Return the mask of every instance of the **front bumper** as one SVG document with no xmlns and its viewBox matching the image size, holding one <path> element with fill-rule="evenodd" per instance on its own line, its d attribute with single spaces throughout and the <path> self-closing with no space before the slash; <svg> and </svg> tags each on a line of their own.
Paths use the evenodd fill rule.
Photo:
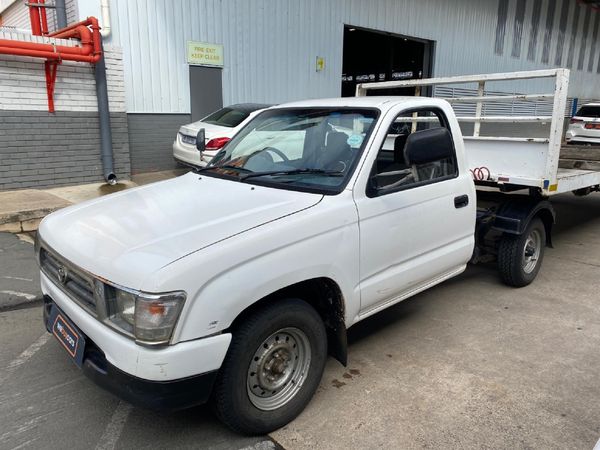
<svg viewBox="0 0 600 450">
<path fill-rule="evenodd" d="M 132 339 L 119 333 L 95 317 L 72 300 L 41 271 L 40 276 L 42 293 L 51 298 L 72 322 L 79 328 L 82 333 L 94 342 L 104 354 L 108 362 L 122 371 L 132 376 L 151 381 L 171 381 L 213 371 L 219 369 L 223 361 L 231 340 L 231 334 L 224 333 L 165 346 L 157 347 L 147 347 L 138 344 Z"/>
<path fill-rule="evenodd" d="M 84 374 L 98 385 L 121 398 L 135 405 L 147 408 L 161 410 L 176 410 L 190 407 L 205 403 L 209 399 L 218 371 L 214 370 L 209 372 L 180 379 L 165 381 L 158 381 L 148 380 L 133 376 L 119 369 L 112 364 L 108 362 L 104 353 L 89 336 L 85 336 L 85 346 L 82 369 Z M 44 323 L 49 333 L 51 328 L 49 322 L 51 309 L 55 303 L 47 294 L 44 298 Z"/>
</svg>

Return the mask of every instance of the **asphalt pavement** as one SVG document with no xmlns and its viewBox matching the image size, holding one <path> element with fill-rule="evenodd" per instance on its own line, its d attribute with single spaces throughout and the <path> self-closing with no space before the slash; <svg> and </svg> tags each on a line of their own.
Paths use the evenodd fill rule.
<svg viewBox="0 0 600 450">
<path fill-rule="evenodd" d="M 600 195 L 579 198 L 569 195 L 554 199 L 559 219 L 554 237 L 555 249 L 548 249 L 542 270 L 534 284 L 521 290 L 503 286 L 493 265 L 469 267 L 465 274 L 395 306 L 350 329 L 349 365 L 345 368 L 330 358 L 319 390 L 307 409 L 292 423 L 268 437 L 244 438 L 229 431 L 216 420 L 207 406 L 176 413 L 161 414 L 129 406 L 84 378 L 56 341 L 43 330 L 40 306 L 0 312 L 0 449 L 33 448 L 95 448 L 99 449 L 156 448 L 272 449 L 277 443 L 286 449 L 395 448 L 553 448 L 592 449 L 600 436 L 600 264 Z M 12 270 L 18 266 L 6 258 L 7 252 L 0 253 L 1 275 L 32 279 L 34 275 Z M 3 237 L 9 246 L 24 250 L 32 245 Z M 0 290 L 8 290 L 8 278 L 0 278 Z M 27 293 L 28 285 L 13 285 Z"/>
<path fill-rule="evenodd" d="M 0 313 L 0 449 L 42 448 L 47 449 L 100 449 L 179 448 L 271 450 L 276 447 L 267 437 L 245 438 L 234 434 L 218 422 L 208 407 L 201 407 L 177 413 L 163 414 L 132 407 L 91 383 L 67 357 L 66 353 L 43 327 L 41 306 Z"/>
<path fill-rule="evenodd" d="M 33 249 L 33 240 L 30 234 L 22 234 L 0 233 L 0 311 L 40 300 L 41 294 L 38 268 L 34 258 Z"/>
</svg>

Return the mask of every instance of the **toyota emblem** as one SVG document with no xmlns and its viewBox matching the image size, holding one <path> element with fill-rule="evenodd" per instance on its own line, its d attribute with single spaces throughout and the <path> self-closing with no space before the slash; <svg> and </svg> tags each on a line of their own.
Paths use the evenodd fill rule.
<svg viewBox="0 0 600 450">
<path fill-rule="evenodd" d="M 68 276 L 68 271 L 66 267 L 61 265 L 58 269 L 58 275 L 59 281 L 63 284 L 65 284 L 67 280 Z"/>
</svg>

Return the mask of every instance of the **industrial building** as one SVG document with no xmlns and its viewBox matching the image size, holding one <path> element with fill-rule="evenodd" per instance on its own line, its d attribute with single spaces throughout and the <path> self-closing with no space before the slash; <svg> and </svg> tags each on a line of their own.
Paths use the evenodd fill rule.
<svg viewBox="0 0 600 450">
<path fill-rule="evenodd" d="M 66 5 L 69 23 L 95 15 L 103 28 L 117 177 L 126 179 L 132 173 L 174 168 L 170 145 L 180 125 L 196 120 L 222 105 L 243 102 L 278 103 L 305 98 L 353 96 L 356 83 L 400 79 L 566 67 L 571 69 L 568 115 L 574 104 L 600 97 L 599 1 L 589 0 L 227 0 L 67 0 Z M 97 119 L 89 67 L 71 65 L 57 68 L 56 113 L 48 113 L 42 64 L 31 59 L 0 55 L 0 91 L 12 93 L 0 99 L 0 158 L 12 160 L 10 173 L 0 172 L 0 189 L 100 180 Z M 29 27 L 27 7 L 22 0 L 0 0 L 0 33 L 22 33 Z M 15 120 L 32 122 L 20 131 L 26 151 L 12 145 L 8 151 L 4 137 L 14 126 Z M 41 154 L 54 160 L 64 176 L 55 178 L 35 167 Z M 518 114 L 524 108 L 545 108 L 541 103 L 497 105 L 505 112 Z M 542 83 L 523 82 L 519 87 L 521 93 L 545 92 L 549 88 Z M 436 95 L 447 96 L 476 92 L 472 86 L 436 90 Z M 489 92 L 505 89 L 499 82 Z M 21 73 L 28 73 L 25 80 L 18 80 Z M 49 12 L 49 27 L 55 20 Z M 405 90 L 394 94 L 413 94 Z"/>
</svg>

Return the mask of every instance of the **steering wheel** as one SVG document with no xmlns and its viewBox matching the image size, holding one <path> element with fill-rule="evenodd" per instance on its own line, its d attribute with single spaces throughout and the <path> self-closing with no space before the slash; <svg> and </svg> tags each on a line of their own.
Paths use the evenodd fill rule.
<svg viewBox="0 0 600 450">
<path fill-rule="evenodd" d="M 278 149 L 273 147 L 266 147 L 253 153 L 248 157 L 248 159 L 252 158 L 264 152 L 271 152 L 275 154 L 281 158 L 284 162 L 288 162 L 289 158 L 282 152 Z"/>
</svg>

